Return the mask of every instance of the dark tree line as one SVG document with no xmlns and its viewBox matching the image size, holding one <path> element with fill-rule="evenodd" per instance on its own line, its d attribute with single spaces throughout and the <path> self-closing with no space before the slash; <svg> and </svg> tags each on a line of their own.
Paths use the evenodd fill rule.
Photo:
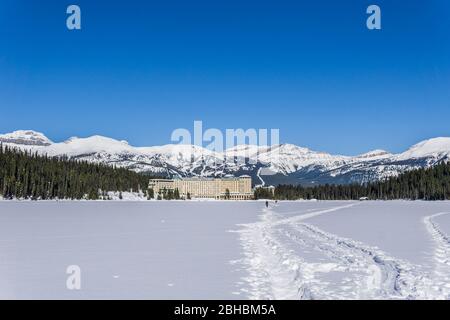
<svg viewBox="0 0 450 320">
<path fill-rule="evenodd" d="M 142 175 L 123 168 L 116 168 L 100 164 L 94 164 L 83 161 L 72 160 L 65 157 L 48 157 L 25 151 L 21 151 L 11 148 L 5 147 L 0 144 L 0 195 L 7 199 L 17 198 L 28 199 L 97 199 L 105 195 L 107 191 L 147 191 L 149 176 Z"/>
<path fill-rule="evenodd" d="M 286 200 L 307 199 L 330 200 L 356 200 L 366 197 L 370 199 L 389 200 L 397 199 L 420 200 L 450 200 L 450 163 L 443 163 L 430 168 L 414 170 L 402 174 L 397 177 L 392 177 L 381 181 L 360 185 L 361 184 L 339 185 L 324 185 L 312 187 L 308 187 L 289 185 L 278 185 L 273 193 L 266 189 L 260 188 L 255 190 L 255 199 L 273 199 Z"/>
</svg>

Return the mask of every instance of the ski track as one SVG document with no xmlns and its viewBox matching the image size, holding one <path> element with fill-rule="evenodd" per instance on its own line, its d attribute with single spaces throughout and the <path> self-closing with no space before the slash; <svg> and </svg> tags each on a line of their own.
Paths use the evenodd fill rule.
<svg viewBox="0 0 450 320">
<path fill-rule="evenodd" d="M 252 299 L 448 299 L 450 288 L 450 240 L 432 219 L 446 212 L 426 217 L 424 221 L 437 246 L 434 255 L 437 268 L 429 275 L 423 267 L 391 257 L 376 247 L 371 247 L 355 240 L 343 238 L 324 231 L 302 221 L 316 216 L 334 212 L 359 204 L 355 203 L 328 209 L 313 211 L 298 216 L 280 219 L 280 215 L 269 209 L 264 209 L 260 222 L 241 225 L 242 229 L 238 231 L 244 251 L 244 257 L 241 261 L 245 266 L 249 275 L 243 279 L 246 285 L 241 288 L 242 293 Z"/>
<path fill-rule="evenodd" d="M 450 239 L 446 233 L 442 231 L 434 219 L 440 216 L 450 214 L 450 212 L 442 212 L 427 216 L 422 220 L 425 224 L 426 228 L 435 244 L 435 248 L 433 254 L 433 258 L 435 265 L 433 270 L 436 281 L 434 285 L 434 289 L 440 292 L 443 298 L 450 299 Z"/>
<path fill-rule="evenodd" d="M 263 187 L 265 186 L 265 182 L 260 175 L 261 173 L 262 168 L 259 168 L 257 172 L 257 176 L 261 182 L 261 185 L 258 186 Z"/>
</svg>

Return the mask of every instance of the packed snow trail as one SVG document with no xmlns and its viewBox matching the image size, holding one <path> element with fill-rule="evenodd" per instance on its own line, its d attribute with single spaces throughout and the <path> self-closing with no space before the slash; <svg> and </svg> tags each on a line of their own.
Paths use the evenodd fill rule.
<svg viewBox="0 0 450 320">
<path fill-rule="evenodd" d="M 425 225 L 435 244 L 435 248 L 433 254 L 433 259 L 435 263 L 434 274 L 435 284 L 432 288 L 442 294 L 441 299 L 450 299 L 450 239 L 439 227 L 438 223 L 436 223 L 434 219 L 440 216 L 450 214 L 450 212 L 442 212 L 427 216 L 423 220 Z"/>
<path fill-rule="evenodd" d="M 305 220 L 320 215 L 332 213 L 358 205 L 352 204 L 310 212 L 300 215 L 283 219 L 270 209 L 264 209 L 261 222 L 243 225 L 243 229 L 239 231 L 245 257 L 242 261 L 248 270 L 249 276 L 244 279 L 248 286 L 241 290 L 251 299 L 433 299 L 446 298 L 441 289 L 444 279 L 436 280 L 434 275 L 428 275 L 421 267 L 402 260 L 391 257 L 379 249 L 368 246 L 360 242 L 340 237 L 303 222 Z M 449 244 L 442 241 L 441 250 L 448 250 Z M 449 251 L 445 251 L 441 256 L 448 257 Z"/>
<path fill-rule="evenodd" d="M 314 252 L 332 261 L 329 272 L 342 272 L 340 277 L 334 277 L 335 283 L 326 282 L 316 288 L 317 296 L 326 293 L 326 298 L 343 299 L 368 299 L 387 298 L 391 299 L 406 298 L 412 298 L 418 285 L 417 280 L 419 274 L 409 263 L 391 258 L 376 248 L 372 248 L 354 240 L 342 238 L 323 231 L 311 225 L 303 223 L 293 225 L 282 231 L 283 235 L 303 251 Z M 309 277 L 321 278 L 315 274 L 319 268 L 313 264 L 314 268 L 309 268 Z"/>
</svg>

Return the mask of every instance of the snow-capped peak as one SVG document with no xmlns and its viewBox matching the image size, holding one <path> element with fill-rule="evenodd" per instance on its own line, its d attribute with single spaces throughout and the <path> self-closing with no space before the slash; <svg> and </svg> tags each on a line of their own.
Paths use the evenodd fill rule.
<svg viewBox="0 0 450 320">
<path fill-rule="evenodd" d="M 307 154 L 312 152 L 310 149 L 291 144 L 280 144 L 278 147 L 280 152 L 287 154 L 291 153 L 292 154 Z"/>
<path fill-rule="evenodd" d="M 98 135 L 95 135 L 90 137 L 84 138 L 73 137 L 61 143 L 55 143 L 48 148 L 48 154 L 58 155 L 62 154 L 72 156 L 96 153 L 103 152 L 112 154 L 119 153 L 129 152 L 133 152 L 134 148 L 128 145 L 127 143 L 110 138 Z"/>
<path fill-rule="evenodd" d="M 194 145 L 180 144 L 168 144 L 168 145 L 148 147 L 141 147 L 135 148 L 144 154 L 151 155 L 160 155 L 177 156 L 181 155 L 188 156 L 192 156 L 195 158 L 205 156 L 212 156 L 216 155 L 216 152 L 210 150 L 199 146 Z"/>
<path fill-rule="evenodd" d="M 270 151 L 270 147 L 269 146 L 265 146 L 251 145 L 245 144 L 243 145 L 239 145 L 226 149 L 225 152 L 228 156 L 236 157 L 249 158 L 256 158 L 259 154 L 264 153 Z"/>
<path fill-rule="evenodd" d="M 0 135 L 0 142 L 21 145 L 47 146 L 48 146 L 54 143 L 49 139 L 42 133 L 31 130 L 18 130 L 11 133 Z"/>
<path fill-rule="evenodd" d="M 417 143 L 405 152 L 399 155 L 399 159 L 420 158 L 433 156 L 438 157 L 446 156 L 450 155 L 450 138 L 446 137 L 437 137 L 439 138 L 434 138 Z"/>
<path fill-rule="evenodd" d="M 390 157 L 393 155 L 387 151 L 380 149 L 376 149 L 360 155 L 356 156 L 356 158 L 363 159 L 377 159 Z"/>
</svg>

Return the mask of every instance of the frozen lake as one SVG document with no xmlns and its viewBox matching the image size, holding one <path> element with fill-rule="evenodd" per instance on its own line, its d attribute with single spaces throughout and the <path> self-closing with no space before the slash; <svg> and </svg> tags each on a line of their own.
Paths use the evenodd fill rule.
<svg viewBox="0 0 450 320">
<path fill-rule="evenodd" d="M 163 201 L 141 202 L 20 202 L 0 201 L 0 298 L 7 299 L 21 298 L 104 299 L 128 298 L 149 299 L 420 299 L 449 299 L 450 293 L 450 202 L 348 202 L 338 201 L 316 202 L 286 202 L 272 203 L 267 210 L 262 202 L 199 202 L 191 201 L 169 202 Z M 81 268 L 81 290 L 66 289 L 66 268 L 75 264 Z"/>
</svg>

